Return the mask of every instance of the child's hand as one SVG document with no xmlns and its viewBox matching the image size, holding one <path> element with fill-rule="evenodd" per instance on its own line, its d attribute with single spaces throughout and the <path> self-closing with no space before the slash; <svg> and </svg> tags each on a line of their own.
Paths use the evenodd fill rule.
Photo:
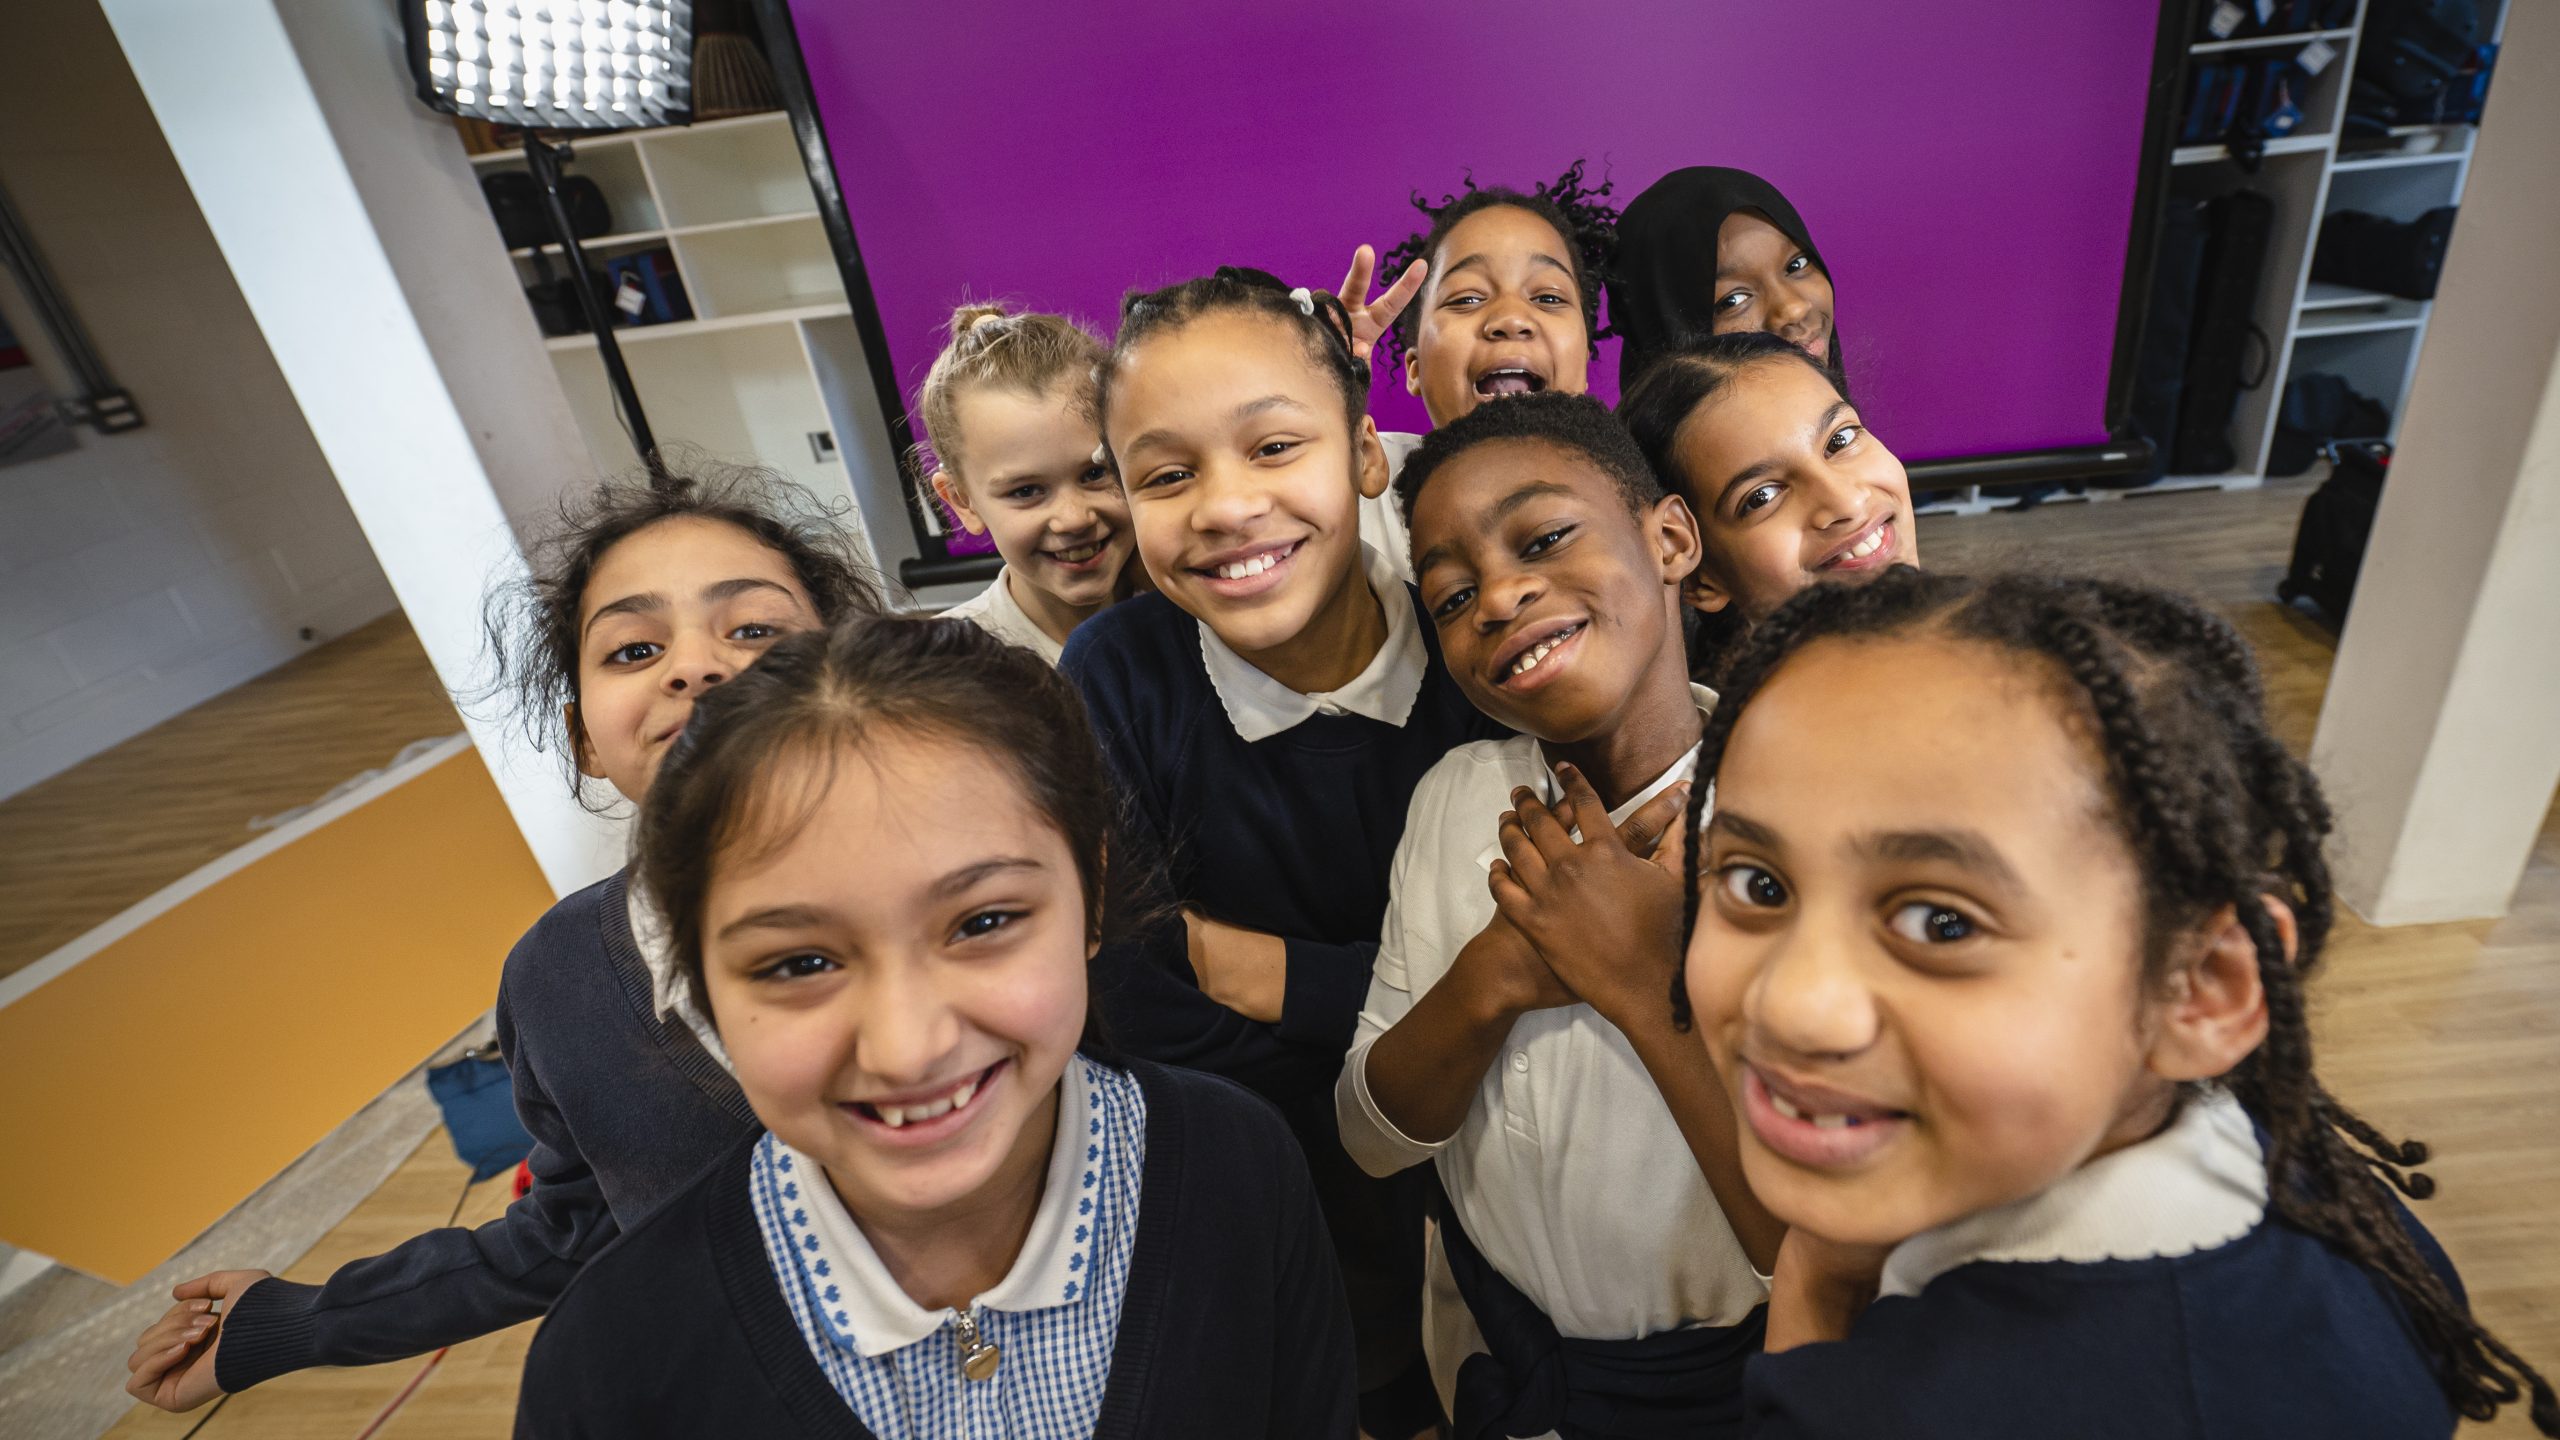
<svg viewBox="0 0 2560 1440">
<path fill-rule="evenodd" d="M 141 1334 L 127 1363 L 131 1374 L 124 1388 L 137 1399 L 175 1414 L 193 1409 L 222 1394 L 215 1380 L 215 1358 L 220 1341 L 220 1318 L 250 1286 L 272 1276 L 265 1270 L 218 1271 L 181 1283 L 172 1293 L 177 1303 Z"/>
<path fill-rule="evenodd" d="M 1618 827 L 1606 823 L 1606 808 L 1579 771 L 1559 766 L 1565 799 L 1552 810 L 1524 788 L 1514 792 L 1515 810 L 1504 817 L 1499 831 L 1506 859 L 1495 863 L 1489 880 L 1500 914 L 1529 939 L 1560 981 L 1613 1021 L 1661 1003 L 1677 958 L 1681 890 L 1678 874 L 1680 843 L 1659 844 L 1687 801 L 1687 782 L 1669 788 Z M 1569 830 L 1584 817 L 1583 840 L 1577 844 Z"/>
<path fill-rule="evenodd" d="M 1579 1004 L 1580 998 L 1559 979 L 1531 942 L 1506 918 L 1498 912 L 1479 935 L 1462 947 L 1452 962 L 1452 972 L 1500 1013 L 1514 1017 L 1535 1010 Z"/>
<path fill-rule="evenodd" d="M 1800 1228 L 1788 1230 L 1779 1247 L 1773 1279 L 1766 1349 L 1774 1353 L 1797 1345 L 1846 1339 L 1856 1320 L 1874 1299 L 1890 1246 L 1844 1244 L 1823 1239 Z"/>
<path fill-rule="evenodd" d="M 1273 1025 L 1281 1020 L 1285 996 L 1286 944 L 1280 937 L 1216 921 L 1196 912 L 1185 910 L 1189 959 L 1200 989 L 1213 1000 L 1247 1018 Z"/>
<path fill-rule="evenodd" d="M 1421 288 L 1429 270 L 1427 262 L 1417 258 L 1375 302 L 1368 301 L 1367 293 L 1375 272 L 1376 257 L 1373 247 L 1365 244 L 1356 248 L 1351 267 L 1337 294 L 1352 324 L 1351 348 L 1356 358 L 1367 362 L 1377 342 Z"/>
</svg>

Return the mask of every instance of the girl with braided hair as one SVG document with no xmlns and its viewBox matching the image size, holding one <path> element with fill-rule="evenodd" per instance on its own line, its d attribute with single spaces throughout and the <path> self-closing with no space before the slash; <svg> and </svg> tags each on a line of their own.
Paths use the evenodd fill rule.
<svg viewBox="0 0 2560 1440">
<path fill-rule="evenodd" d="M 2314 1069 L 2304 1000 L 2334 913 L 2322 848 L 2330 817 L 2312 775 L 2268 731 L 2255 667 L 2232 629 L 2191 602 L 2137 586 L 2008 575 L 1972 580 L 1897 569 L 1861 588 L 1814 588 L 1757 627 L 1705 728 L 1698 764 L 1715 798 L 1691 804 L 1687 961 L 1671 1003 L 1696 1021 L 1738 1112 L 1743 1170 L 1755 1194 L 1791 1228 L 1778 1256 L 1764 1356 L 1750 1362 L 1745 1403 L 1755 1436 L 2439 1436 L 2527 1396 L 2541 1433 L 2560 1436 L 2560 1409 L 2547 1382 L 2473 1318 L 2449 1260 L 2399 1200 L 2429 1195 L 2422 1145 L 2392 1141 L 2325 1092 Z"/>
<path fill-rule="evenodd" d="M 1167 879 L 1184 917 L 1131 944 L 1105 946 L 1096 998 L 1125 1046 L 1142 1057 L 1230 1076 L 1277 1104 L 1303 1144 L 1344 1273 L 1359 1350 L 1362 1430 L 1396 1440 L 1436 1427 L 1439 1408 L 1420 1349 L 1421 1189 L 1414 1175 L 1375 1181 L 1354 1166 L 1339 1140 L 1332 1094 L 1369 984 L 1408 802 L 1423 774 L 1454 746 L 1502 733 L 1451 680 L 1414 591 L 1361 536 L 1359 503 L 1385 494 L 1387 461 L 1366 407 L 1369 375 L 1336 295 L 1286 286 L 1265 272 L 1234 268 L 1129 299 L 1098 389 L 1100 427 L 1155 592 L 1114 605 L 1076 630 L 1061 667 L 1082 693 L 1140 842 L 1172 859 Z"/>
</svg>

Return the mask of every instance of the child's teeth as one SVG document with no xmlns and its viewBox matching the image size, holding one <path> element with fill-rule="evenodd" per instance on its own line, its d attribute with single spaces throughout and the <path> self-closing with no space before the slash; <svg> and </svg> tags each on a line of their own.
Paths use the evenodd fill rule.
<svg viewBox="0 0 2560 1440">
<path fill-rule="evenodd" d="M 973 1079 L 962 1086 L 952 1097 L 952 1109 L 964 1109 L 977 1093 L 979 1081 Z"/>
<path fill-rule="evenodd" d="M 1219 577 L 1231 580 L 1244 579 L 1264 572 L 1276 565 L 1278 558 L 1277 553 L 1266 553 L 1251 559 L 1218 567 Z"/>
<path fill-rule="evenodd" d="M 1850 1122 L 1850 1117 L 1840 1114 L 1825 1114 L 1813 1117 L 1812 1122 L 1816 1128 L 1826 1130 L 1837 1130 L 1846 1128 Z"/>
<path fill-rule="evenodd" d="M 1782 1096 L 1771 1089 L 1769 1096 L 1772 1106 L 1782 1117 L 1793 1120 L 1802 1120 L 1806 1118 L 1805 1113 Z"/>
<path fill-rule="evenodd" d="M 1863 558 L 1871 554 L 1881 545 L 1883 538 L 1880 527 L 1851 550 L 1851 558 Z"/>
<path fill-rule="evenodd" d="M 891 1128 L 902 1128 L 905 1122 L 905 1113 L 901 1107 L 887 1106 L 877 1106 L 882 1121 Z"/>
</svg>

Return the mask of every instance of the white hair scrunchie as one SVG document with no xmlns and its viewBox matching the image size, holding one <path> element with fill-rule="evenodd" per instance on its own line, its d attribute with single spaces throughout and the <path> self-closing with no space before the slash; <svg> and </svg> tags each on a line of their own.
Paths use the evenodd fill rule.
<svg viewBox="0 0 2560 1440">
<path fill-rule="evenodd" d="M 1297 306 L 1303 315 L 1313 317 L 1316 312 L 1315 302 L 1310 288 L 1301 286 L 1289 291 L 1289 297 Z"/>
</svg>

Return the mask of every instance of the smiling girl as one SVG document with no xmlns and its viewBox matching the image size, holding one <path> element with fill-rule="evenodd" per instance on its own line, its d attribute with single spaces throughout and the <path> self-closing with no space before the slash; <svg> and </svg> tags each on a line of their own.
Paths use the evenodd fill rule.
<svg viewBox="0 0 2560 1440">
<path fill-rule="evenodd" d="M 1691 635 L 1692 673 L 1712 678 L 1750 627 L 1803 589 L 1820 581 L 1863 582 L 1893 566 L 1919 564 L 1908 477 L 1899 459 L 1867 430 L 1840 377 L 1793 343 L 1763 332 L 1748 331 L 1689 340 L 1657 359 L 1626 393 L 1617 410 L 1658 475 L 1685 498 L 1699 522 L 1704 553 L 1683 598 L 1703 619 Z"/>
<path fill-rule="evenodd" d="M 559 900 L 507 956 L 496 1002 L 495 1034 L 510 1070 L 517 1113 L 534 1140 L 531 1189 L 499 1218 L 475 1229 L 442 1228 L 343 1267 L 315 1286 L 254 1270 L 218 1271 L 178 1285 L 175 1306 L 137 1340 L 126 1390 L 153 1405 L 182 1411 L 297 1369 L 395 1360 L 496 1331 L 542 1314 L 585 1263 L 752 1127 L 752 1116 L 706 1028 L 678 994 L 668 952 L 644 938 L 651 927 L 623 873 Z M 699 699 L 735 679 L 780 637 L 880 607 L 833 518 L 802 493 L 766 473 L 687 466 L 675 483 L 609 482 L 566 506 L 554 532 L 531 547 L 531 578 L 492 597 L 487 624 L 499 672 L 536 747 L 560 752 L 570 785 L 598 804 L 639 801 Z"/>
<path fill-rule="evenodd" d="M 1749 171 L 1700 165 L 1673 171 L 1630 201 L 1617 227 L 1618 243 L 1608 285 L 1612 326 L 1622 340 L 1621 376 L 1631 383 L 1658 358 L 1687 340 L 1712 333 L 1763 332 L 1803 347 L 1836 376 L 1843 376 L 1830 271 L 1794 206 L 1770 183 Z"/>
<path fill-rule="evenodd" d="M 1902 570 L 1860 589 L 1817 588 L 1760 628 L 1707 724 L 1698 765 L 1715 782 L 1711 821 L 1691 805 L 1690 947 L 1674 1010 L 1692 1006 L 1741 1124 L 1741 1165 L 1753 1191 L 1790 1230 L 1779 1255 L 1764 1357 L 1750 1363 L 1746 1393 L 1755 1436 L 2442 1436 L 2527 1394 L 2542 1433 L 2560 1434 L 2552 1389 L 2473 1318 L 2449 1261 L 2397 1197 L 2425 1198 L 2424 1146 L 2392 1142 L 2329 1095 L 2314 1070 L 2305 996 L 2334 914 L 2322 845 L 2330 820 L 2314 777 L 2267 729 L 2256 668 L 2234 630 L 2193 603 L 2134 586 L 2022 577 L 1967 580 Z"/>
<path fill-rule="evenodd" d="M 916 402 L 936 463 L 929 484 L 969 533 L 990 535 L 1006 566 L 983 593 L 947 612 L 1037 651 L 1054 664 L 1073 628 L 1124 594 L 1134 545 L 1117 479 L 1096 456 L 1099 436 L 1089 402 L 1093 370 L 1104 354 L 1101 344 L 1067 318 L 985 304 L 964 306 L 951 317 L 949 343 L 933 363 Z"/>
<path fill-rule="evenodd" d="M 706 702 L 653 790 L 640 841 L 640 874 L 663 903 L 684 980 L 718 1030 L 762 1129 L 744 1140 L 569 1289 L 535 1340 L 523 1388 L 518 1435 L 915 1437 L 1350 1436 L 1350 1339 L 1331 1251 L 1294 1145 L 1269 1108 L 1223 1080 L 1113 1059 L 1089 1008 L 1088 960 L 1124 914 L 1128 861 L 1109 836 L 1114 805 L 1075 694 L 1039 657 L 948 619 L 875 620 L 778 644 L 754 673 Z"/>
</svg>

